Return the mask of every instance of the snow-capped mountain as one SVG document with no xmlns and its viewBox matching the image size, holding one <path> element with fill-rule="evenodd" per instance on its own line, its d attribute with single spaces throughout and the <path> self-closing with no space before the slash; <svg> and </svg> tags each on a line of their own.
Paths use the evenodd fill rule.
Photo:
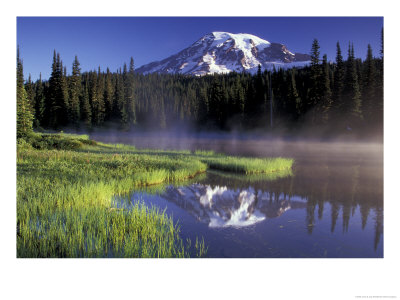
<svg viewBox="0 0 400 300">
<path fill-rule="evenodd" d="M 275 66 L 276 69 L 282 68 L 301 67 L 308 65 L 311 57 L 307 54 L 293 53 L 287 49 L 285 45 L 277 43 L 272 43 L 253 35 L 244 33 L 234 34 L 226 32 L 213 32 L 204 36 L 189 47 L 163 60 L 150 63 L 142 66 L 135 71 L 143 74 L 152 73 L 176 73 L 197 75 L 201 75 L 217 73 L 228 73 L 232 71 L 239 72 L 245 71 L 253 73 L 257 72 L 258 66 L 261 65 L 262 70 L 271 70 Z"/>
<path fill-rule="evenodd" d="M 251 187 L 243 189 L 230 189 L 226 186 L 213 186 L 201 184 L 193 184 L 189 186 L 179 187 L 169 186 L 161 196 L 168 201 L 173 203 L 186 211 L 199 221 L 208 224 L 209 227 L 244 227 L 253 225 L 267 219 L 278 217 L 290 209 L 306 209 L 306 201 L 299 201 L 300 197 L 296 196 L 297 200 L 288 200 L 280 196 L 271 202 L 271 192 L 256 190 Z"/>
</svg>

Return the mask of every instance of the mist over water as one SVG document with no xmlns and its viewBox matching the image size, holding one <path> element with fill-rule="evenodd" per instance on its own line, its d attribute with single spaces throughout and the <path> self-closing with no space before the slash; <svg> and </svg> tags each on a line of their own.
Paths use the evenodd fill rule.
<svg viewBox="0 0 400 300">
<path fill-rule="evenodd" d="M 157 133 L 138 134 L 128 133 L 96 132 L 89 135 L 93 139 L 104 142 L 131 144 L 141 149 L 152 148 L 164 149 L 211 150 L 231 155 L 258 157 L 290 157 L 295 159 L 292 175 L 272 180 L 223 173 L 207 172 L 205 176 L 196 178 L 190 183 L 182 183 L 167 186 L 164 191 L 154 195 L 145 191 L 133 191 L 129 198 L 133 202 L 141 199 L 149 205 L 155 205 L 165 210 L 181 225 L 182 237 L 194 239 L 202 236 L 209 247 L 208 256 L 213 257 L 383 257 L 383 142 L 350 141 L 345 139 L 326 141 L 274 138 L 263 136 L 259 134 L 219 133 L 199 133 L 195 134 Z"/>
</svg>

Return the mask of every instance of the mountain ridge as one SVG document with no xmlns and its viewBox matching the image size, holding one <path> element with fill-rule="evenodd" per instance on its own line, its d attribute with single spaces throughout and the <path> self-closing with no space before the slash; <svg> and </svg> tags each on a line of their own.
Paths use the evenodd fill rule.
<svg viewBox="0 0 400 300">
<path fill-rule="evenodd" d="M 143 74 L 154 73 L 163 73 L 200 75 L 228 73 L 233 71 L 238 72 L 244 72 L 256 73 L 260 64 L 262 70 L 271 70 L 275 67 L 277 69 L 281 68 L 302 67 L 309 64 L 310 58 L 309 54 L 295 53 L 291 52 L 285 45 L 278 43 L 272 43 L 268 41 L 251 34 L 243 33 L 239 33 L 235 34 L 226 32 L 216 31 L 205 35 L 188 47 L 162 60 L 149 63 L 139 67 L 136 71 Z"/>
</svg>

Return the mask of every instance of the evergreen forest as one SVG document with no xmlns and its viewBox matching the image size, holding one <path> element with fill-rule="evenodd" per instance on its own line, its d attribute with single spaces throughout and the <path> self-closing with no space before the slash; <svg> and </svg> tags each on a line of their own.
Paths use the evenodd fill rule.
<svg viewBox="0 0 400 300">
<path fill-rule="evenodd" d="M 51 75 L 48 80 L 39 79 L 34 83 L 30 76 L 24 81 L 22 60 L 18 48 L 17 59 L 17 136 L 22 137 L 32 130 L 42 131 L 63 130 L 67 129 L 78 132 L 101 128 L 117 128 L 121 130 L 199 130 L 244 131 L 255 130 L 267 134 L 296 134 L 307 131 L 311 134 L 332 136 L 344 134 L 349 134 L 358 136 L 383 135 L 383 33 L 381 52 L 375 57 L 369 44 L 364 59 L 355 58 L 353 46 L 350 42 L 344 54 L 338 41 L 336 48 L 336 57 L 334 62 L 328 62 L 326 54 L 321 56 L 319 42 L 315 39 L 311 46 L 311 64 L 305 68 L 277 69 L 270 71 L 262 71 L 260 67 L 255 75 L 246 72 L 200 76 L 176 74 L 136 74 L 133 58 L 121 68 L 113 72 L 99 69 L 81 73 L 80 63 L 76 55 L 70 73 L 58 53 L 54 50 Z"/>
</svg>

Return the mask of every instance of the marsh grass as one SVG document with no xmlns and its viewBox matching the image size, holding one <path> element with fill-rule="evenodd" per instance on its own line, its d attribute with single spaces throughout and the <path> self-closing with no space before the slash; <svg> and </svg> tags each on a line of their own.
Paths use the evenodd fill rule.
<svg viewBox="0 0 400 300">
<path fill-rule="evenodd" d="M 235 157 L 222 156 L 220 157 L 216 157 L 204 158 L 200 160 L 207 164 L 210 169 L 237 173 L 250 174 L 270 173 L 290 169 L 292 167 L 294 160 L 289 158 L 257 158 Z"/>
<path fill-rule="evenodd" d="M 288 162 L 257 159 L 234 158 L 207 151 L 195 152 L 185 151 L 153 150 L 149 149 L 139 150 L 133 146 L 123 145 L 112 145 L 91 141 L 88 136 L 60 134 L 43 134 L 35 133 L 26 140 L 18 140 L 17 147 L 17 257 L 187 257 L 194 251 L 194 256 L 205 256 L 206 250 L 203 239 L 192 244 L 179 238 L 180 229 L 171 218 L 154 208 L 149 208 L 139 203 L 129 209 L 113 207 L 112 200 L 115 195 L 124 195 L 133 189 L 186 180 L 205 172 L 208 168 L 226 170 L 243 173 L 265 172 L 268 163 L 274 170 L 288 167 Z"/>
</svg>

